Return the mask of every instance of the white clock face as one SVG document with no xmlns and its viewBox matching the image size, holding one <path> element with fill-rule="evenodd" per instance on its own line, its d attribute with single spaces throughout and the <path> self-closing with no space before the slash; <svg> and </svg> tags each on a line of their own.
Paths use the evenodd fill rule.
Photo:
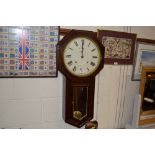
<svg viewBox="0 0 155 155">
<path fill-rule="evenodd" d="M 100 51 L 96 43 L 89 39 L 84 37 L 77 37 L 68 43 L 65 49 L 63 57 L 64 61 L 64 63 L 66 67 L 70 73 L 76 76 L 82 77 L 87 76 L 91 74 L 97 69 L 99 65 L 101 60 L 101 56 Z"/>
</svg>

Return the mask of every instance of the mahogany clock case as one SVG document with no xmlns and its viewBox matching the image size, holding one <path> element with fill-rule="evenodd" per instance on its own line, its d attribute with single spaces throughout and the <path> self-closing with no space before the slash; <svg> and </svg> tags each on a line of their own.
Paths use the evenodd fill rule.
<svg viewBox="0 0 155 155">
<path fill-rule="evenodd" d="M 95 81 L 95 77 L 100 71 L 103 68 L 104 64 L 104 47 L 99 41 L 96 36 L 94 32 L 81 30 L 71 30 L 70 32 L 66 34 L 62 40 L 57 44 L 57 64 L 58 70 L 62 72 L 65 76 L 66 77 L 65 88 L 65 100 L 64 109 L 63 113 L 65 122 L 77 127 L 82 127 L 82 126 L 93 118 L 94 106 L 94 101 Z M 64 51 L 68 43 L 72 40 L 78 37 L 83 37 L 88 38 L 94 42 L 95 42 L 99 49 L 101 53 L 101 57 L 99 65 L 96 69 L 92 74 L 85 76 L 79 77 L 71 73 L 67 70 L 65 66 L 63 57 Z M 78 114 L 74 115 L 74 112 L 79 112 Z M 82 112 L 82 116 L 80 116 L 80 112 Z M 76 111 L 76 106 L 78 107 Z M 78 118 L 75 117 L 80 117 Z"/>
<path fill-rule="evenodd" d="M 93 119 L 94 105 L 94 98 L 95 82 L 95 78 L 94 78 L 90 81 L 85 82 L 85 81 L 79 83 L 79 82 L 72 81 L 67 78 L 66 79 L 66 96 L 65 100 L 64 109 L 63 117 L 66 123 L 68 123 L 79 128 L 83 126 L 86 123 L 92 119 Z M 76 100 L 75 98 L 78 98 L 78 104 L 80 111 L 86 110 L 85 111 L 85 116 L 81 119 L 75 119 L 73 115 L 73 111 Z M 74 93 L 74 92 L 79 89 L 87 89 L 88 91 L 86 96 L 81 93 L 77 94 Z M 87 100 L 87 102 L 85 103 L 83 102 Z M 82 96 L 84 97 L 81 97 Z"/>
<path fill-rule="evenodd" d="M 86 79 L 87 80 L 91 79 L 91 77 L 95 77 L 100 71 L 104 66 L 104 53 L 105 49 L 103 45 L 100 43 L 96 36 L 94 32 L 90 31 L 80 30 L 72 30 L 65 36 L 64 36 L 63 40 L 59 41 L 59 43 L 57 45 L 57 64 L 58 70 L 60 70 L 64 75 L 70 79 L 79 80 L 82 79 L 82 80 Z M 101 52 L 102 52 L 101 57 L 101 62 L 99 66 L 90 76 L 82 77 L 78 77 L 78 79 L 77 78 L 77 77 L 68 72 L 65 66 L 63 59 L 63 51 L 64 51 L 66 46 L 73 38 L 77 38 L 78 37 L 87 37 L 93 40 L 98 46 Z"/>
</svg>

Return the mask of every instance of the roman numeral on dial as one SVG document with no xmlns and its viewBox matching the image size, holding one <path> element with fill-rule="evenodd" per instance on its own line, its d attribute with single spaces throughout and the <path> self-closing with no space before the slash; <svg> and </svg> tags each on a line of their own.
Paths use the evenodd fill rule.
<svg viewBox="0 0 155 155">
<path fill-rule="evenodd" d="M 73 49 L 69 47 L 70 50 L 74 50 Z"/>
<path fill-rule="evenodd" d="M 75 73 L 76 69 L 76 66 L 74 66 L 73 70 Z"/>
<path fill-rule="evenodd" d="M 66 55 L 66 58 L 71 58 L 71 55 Z"/>
<path fill-rule="evenodd" d="M 70 66 L 74 63 L 71 61 L 69 61 L 68 64 Z"/>
<path fill-rule="evenodd" d="M 84 44 L 84 40 L 82 38 L 81 43 Z"/>
<path fill-rule="evenodd" d="M 92 52 L 96 50 L 96 48 L 95 48 L 91 50 Z"/>
<path fill-rule="evenodd" d="M 74 43 L 77 47 L 78 45 L 77 41 L 74 41 Z"/>
<path fill-rule="evenodd" d="M 93 62 L 91 62 L 90 65 L 95 66 L 95 63 Z"/>
</svg>

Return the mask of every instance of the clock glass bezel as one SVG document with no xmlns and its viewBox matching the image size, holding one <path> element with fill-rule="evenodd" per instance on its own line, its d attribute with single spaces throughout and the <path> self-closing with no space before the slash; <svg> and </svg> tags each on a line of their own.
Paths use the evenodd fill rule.
<svg viewBox="0 0 155 155">
<path fill-rule="evenodd" d="M 83 36 L 78 36 L 73 38 L 66 44 L 66 46 L 64 48 L 63 58 L 63 62 L 65 67 L 70 73 L 71 74 L 77 77 L 85 77 L 89 76 L 95 72 L 98 68 L 100 64 L 102 59 L 101 55 L 101 51 L 97 43 L 91 38 Z M 86 39 L 93 43 L 95 47 L 97 50 L 98 57 L 97 61 L 97 65 L 95 65 L 95 68 L 90 71 L 86 73 L 85 72 L 81 73 L 76 73 L 72 70 L 70 69 L 72 68 L 68 67 L 65 57 L 65 55 L 69 44 L 70 45 L 74 40 L 78 40 L 76 39 L 82 39 L 80 40 L 85 39 Z"/>
</svg>

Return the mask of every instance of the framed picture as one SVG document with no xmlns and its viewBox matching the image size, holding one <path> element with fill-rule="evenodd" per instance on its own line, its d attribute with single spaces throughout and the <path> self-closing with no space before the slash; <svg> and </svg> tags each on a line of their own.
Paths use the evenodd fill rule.
<svg viewBox="0 0 155 155">
<path fill-rule="evenodd" d="M 56 56 L 56 44 L 58 43 L 59 39 L 59 27 L 57 26 L 0 26 L 0 78 L 21 77 L 57 77 Z"/>
<path fill-rule="evenodd" d="M 134 60 L 134 54 L 135 48 L 136 36 L 137 36 L 136 34 L 121 32 L 105 30 L 98 30 L 97 35 L 99 40 L 101 41 L 105 48 L 105 64 L 115 64 L 122 65 L 126 64 L 128 65 L 132 65 Z"/>
<path fill-rule="evenodd" d="M 155 66 L 155 40 L 152 40 L 139 38 L 137 39 L 136 48 L 136 55 L 134 64 L 133 69 L 132 80 L 134 81 L 138 81 L 142 78 L 141 77 L 142 66 Z"/>
<path fill-rule="evenodd" d="M 150 123 L 155 123 L 155 66 L 153 67 L 143 66 L 142 69 L 141 77 L 140 86 L 139 92 L 141 96 L 141 99 L 140 116 L 139 124 L 142 125 Z"/>
</svg>

